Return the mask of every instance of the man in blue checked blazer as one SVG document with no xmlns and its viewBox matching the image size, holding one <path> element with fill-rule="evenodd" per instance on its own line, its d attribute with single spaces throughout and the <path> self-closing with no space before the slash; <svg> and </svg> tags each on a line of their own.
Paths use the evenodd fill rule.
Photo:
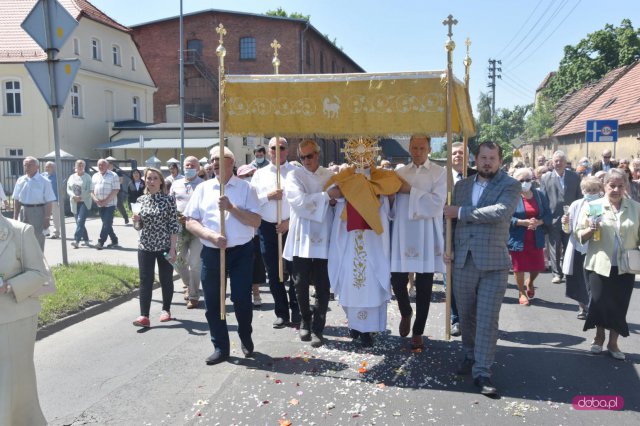
<svg viewBox="0 0 640 426">
<path fill-rule="evenodd" d="M 476 156 L 477 174 L 460 181 L 455 185 L 452 206 L 445 206 L 444 213 L 447 218 L 457 219 L 455 227 L 452 282 L 459 314 L 463 348 L 465 356 L 457 374 L 472 374 L 476 385 L 484 395 L 495 396 L 497 391 L 491 380 L 491 367 L 494 361 L 498 334 L 499 313 L 506 289 L 511 261 L 507 246 L 510 222 L 520 196 L 521 184 L 501 170 L 502 160 L 502 151 L 500 146 L 492 142 L 485 142 L 480 145 Z"/>
</svg>

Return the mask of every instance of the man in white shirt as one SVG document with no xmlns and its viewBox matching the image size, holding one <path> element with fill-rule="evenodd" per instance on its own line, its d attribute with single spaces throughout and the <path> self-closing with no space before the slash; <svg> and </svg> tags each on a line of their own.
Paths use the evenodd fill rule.
<svg viewBox="0 0 640 426">
<path fill-rule="evenodd" d="M 444 247 L 442 220 L 446 194 L 446 170 L 442 167 L 430 162 L 427 155 L 431 152 L 430 139 L 427 135 L 413 135 L 410 140 L 409 149 L 413 162 L 395 172 L 402 180 L 402 185 L 395 199 L 392 212 L 393 222 L 391 253 L 391 283 L 402 316 L 398 333 L 404 338 L 410 333 L 412 310 L 406 285 L 410 271 L 416 273 L 415 283 L 416 291 L 416 319 L 414 323 L 411 343 L 413 349 L 423 349 L 423 334 L 430 307 L 434 272 L 445 272 L 443 259 Z"/>
<path fill-rule="evenodd" d="M 230 343 L 226 320 L 220 319 L 220 249 L 225 249 L 226 262 L 225 266 L 230 277 L 231 296 L 238 325 L 238 331 L 244 356 L 249 357 L 253 355 L 254 345 L 251 337 L 252 331 L 252 306 L 251 297 L 253 246 L 252 240 L 256 227 L 260 225 L 259 206 L 255 192 L 247 182 L 233 176 L 233 168 L 235 161 L 233 153 L 226 146 L 221 156 L 219 147 L 214 147 L 211 151 L 211 157 L 216 178 L 208 180 L 197 186 L 183 213 L 186 218 L 186 229 L 199 238 L 203 245 L 202 254 L 202 284 L 206 310 L 205 315 L 210 329 L 211 339 L 216 351 L 205 360 L 208 365 L 218 364 L 228 359 L 230 354 Z M 220 196 L 220 162 L 225 160 L 224 196 Z M 221 210 L 224 212 L 225 234 L 220 233 Z"/>
<path fill-rule="evenodd" d="M 196 187 L 205 181 L 196 175 L 200 167 L 198 158 L 189 155 L 184 161 L 184 177 L 175 179 L 172 184 L 169 193 L 175 197 L 177 210 L 180 214 L 179 220 L 183 228 L 178 236 L 176 261 L 174 265 L 187 289 L 185 292 L 185 299 L 187 299 L 187 309 L 192 309 L 197 308 L 199 301 L 199 296 L 201 265 L 200 254 L 202 250 L 202 245 L 199 239 L 192 234 L 184 227 L 186 222 L 185 217 L 181 215 L 184 211 Z"/>
<path fill-rule="evenodd" d="M 99 159 L 97 164 L 99 171 L 92 176 L 91 193 L 91 198 L 98 207 L 102 223 L 102 227 L 96 248 L 98 250 L 102 250 L 108 237 L 111 237 L 111 242 L 107 247 L 118 247 L 118 239 L 113 229 L 113 219 L 114 213 L 117 203 L 117 195 L 120 189 L 120 181 L 118 176 L 114 173 L 108 170 L 110 164 L 104 159 Z"/>
<path fill-rule="evenodd" d="M 296 324 L 300 323 L 300 315 L 294 286 L 289 283 L 288 293 L 286 287 L 286 283 L 281 282 L 279 278 L 278 255 L 278 234 L 282 234 L 283 247 L 286 241 L 289 224 L 290 208 L 283 189 L 284 182 L 288 174 L 296 168 L 287 161 L 288 149 L 288 144 L 285 138 L 279 138 L 277 142 L 275 137 L 269 141 L 269 152 L 272 163 L 256 171 L 252 178 L 251 185 L 256 191 L 260 205 L 261 224 L 258 230 L 262 254 L 267 272 L 270 290 L 274 300 L 276 320 L 272 323 L 274 328 L 284 328 L 288 323 Z M 276 180 L 277 171 L 276 162 L 276 149 L 280 149 L 280 163 L 281 189 L 277 189 Z M 281 202 L 281 224 L 277 223 L 277 203 Z"/>
<path fill-rule="evenodd" d="M 330 207 L 330 201 L 340 196 L 339 190 L 335 187 L 323 192 L 323 186 L 334 173 L 319 165 L 320 148 L 314 140 L 303 140 L 298 147 L 298 154 L 303 167 L 297 168 L 289 173 L 286 180 L 286 197 L 291 209 L 289 224 L 289 234 L 284 250 L 284 258 L 292 262 L 292 275 L 301 316 L 300 337 L 301 341 L 310 341 L 313 348 L 323 345 L 323 334 L 330 295 L 330 287 L 327 266 L 329 240 L 333 218 L 333 211 Z M 311 309 L 309 299 L 309 287 L 312 282 L 317 293 L 315 305 Z"/>
<path fill-rule="evenodd" d="M 56 198 L 50 182 L 39 173 L 39 163 L 36 158 L 29 156 L 23 160 L 23 165 L 25 174 L 18 179 L 14 188 L 13 196 L 14 202 L 14 213 L 13 218 L 32 225 L 41 248 L 44 250 L 45 237 L 43 232 L 49 228 L 53 204 Z"/>
</svg>

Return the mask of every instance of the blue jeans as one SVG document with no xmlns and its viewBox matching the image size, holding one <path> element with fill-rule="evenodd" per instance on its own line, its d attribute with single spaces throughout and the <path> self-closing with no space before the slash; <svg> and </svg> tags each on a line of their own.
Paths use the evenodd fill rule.
<svg viewBox="0 0 640 426">
<path fill-rule="evenodd" d="M 89 240 L 87 231 L 85 225 L 86 219 L 88 214 L 88 210 L 84 202 L 77 203 L 77 208 L 75 216 L 76 225 L 76 229 L 74 235 L 74 239 L 77 243 L 82 240 L 88 242 Z"/>
<path fill-rule="evenodd" d="M 226 269 L 230 279 L 231 299 L 238 325 L 238 333 L 242 343 L 251 342 L 253 309 L 251 295 L 253 267 L 253 241 L 249 242 L 243 245 L 226 249 Z M 205 304 L 205 314 L 211 334 L 211 339 L 216 351 L 228 355 L 230 351 L 230 343 L 226 319 L 220 320 L 220 249 L 204 246 L 201 253 L 202 265 L 201 278 Z"/>
<path fill-rule="evenodd" d="M 102 226 L 98 242 L 104 244 L 109 236 L 113 243 L 117 243 L 118 239 L 113 230 L 113 221 L 115 206 L 111 206 L 109 207 L 100 207 L 99 212 L 102 222 Z"/>
<path fill-rule="evenodd" d="M 276 229 L 276 224 L 262 220 L 258 232 L 261 251 L 268 277 L 270 291 L 274 299 L 274 312 L 277 318 L 281 318 L 286 322 L 292 320 L 299 321 L 300 314 L 294 285 L 289 280 L 289 290 L 286 289 L 286 284 L 279 281 L 278 254 L 278 239 Z M 285 269 L 291 270 L 290 262 L 283 260 Z M 286 233 L 283 236 L 283 247 L 286 240 Z M 288 310 L 291 309 L 291 317 Z"/>
</svg>

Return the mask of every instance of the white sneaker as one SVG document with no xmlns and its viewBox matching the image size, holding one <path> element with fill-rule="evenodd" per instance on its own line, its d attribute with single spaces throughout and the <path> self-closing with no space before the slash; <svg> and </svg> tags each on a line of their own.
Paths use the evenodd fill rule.
<svg viewBox="0 0 640 426">
<path fill-rule="evenodd" d="M 69 244 L 76 249 L 79 247 L 79 243 L 75 241 L 73 241 Z"/>
<path fill-rule="evenodd" d="M 557 284 L 562 283 L 564 281 L 563 278 L 559 277 L 560 276 L 555 276 L 551 281 L 552 283 Z"/>
<path fill-rule="evenodd" d="M 83 241 L 82 240 L 81 245 L 85 247 L 89 247 L 90 245 L 90 241 Z"/>
</svg>

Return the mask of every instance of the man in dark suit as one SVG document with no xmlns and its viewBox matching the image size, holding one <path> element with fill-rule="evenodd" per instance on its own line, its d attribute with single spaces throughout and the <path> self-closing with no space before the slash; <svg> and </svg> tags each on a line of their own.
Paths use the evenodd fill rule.
<svg viewBox="0 0 640 426">
<path fill-rule="evenodd" d="M 593 163 L 591 174 L 594 175 L 599 171 L 603 170 L 603 171 L 607 172 L 613 168 L 618 168 L 618 162 L 612 159 L 612 153 L 610 149 L 605 149 L 602 153 L 602 159 L 597 161 Z"/>
<path fill-rule="evenodd" d="M 562 271 L 562 259 L 570 236 L 562 231 L 561 219 L 564 213 L 563 207 L 568 206 L 577 199 L 582 198 L 582 193 L 580 187 L 580 178 L 578 174 L 570 170 L 566 170 L 566 154 L 562 151 L 556 151 L 553 155 L 552 160 L 555 168 L 541 177 L 541 190 L 546 193 L 550 203 L 550 207 L 552 214 L 552 223 L 548 230 L 549 245 L 550 251 L 549 256 L 551 260 L 553 276 L 552 283 L 559 283 L 563 282 L 564 278 Z"/>
<path fill-rule="evenodd" d="M 494 362 L 498 335 L 499 313 L 507 286 L 509 270 L 512 264 L 507 247 L 510 222 L 520 196 L 521 184 L 499 169 L 503 160 L 501 147 L 493 142 L 485 142 L 480 145 L 476 156 L 477 174 L 459 181 L 454 188 L 452 205 L 444 208 L 445 218 L 457 219 L 454 240 L 453 288 L 459 313 L 463 348 L 465 356 L 457 374 L 472 374 L 476 385 L 484 395 L 495 396 L 497 391 L 491 380 L 491 367 Z"/>
</svg>

